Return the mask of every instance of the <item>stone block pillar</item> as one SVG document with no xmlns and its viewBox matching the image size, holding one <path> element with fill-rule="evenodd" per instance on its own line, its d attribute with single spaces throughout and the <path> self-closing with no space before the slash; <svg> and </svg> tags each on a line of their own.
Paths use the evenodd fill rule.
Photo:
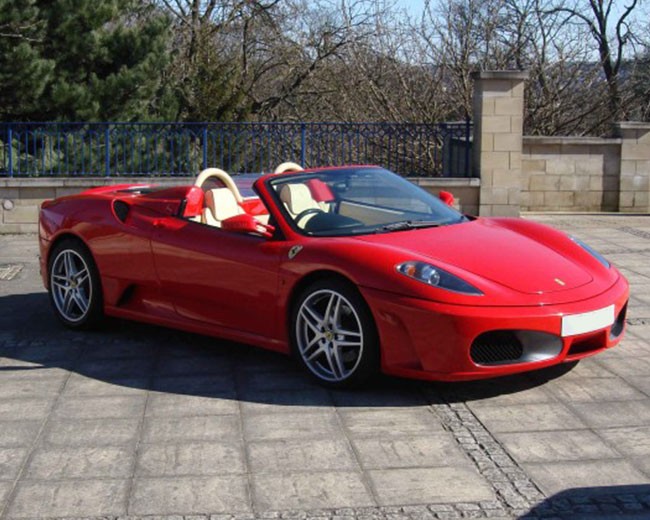
<svg viewBox="0 0 650 520">
<path fill-rule="evenodd" d="M 528 77 L 528 71 L 481 71 L 473 74 L 474 84 L 473 111 L 474 130 L 473 145 L 473 161 L 474 175 L 481 178 L 479 209 L 480 216 L 518 216 L 520 211 L 521 169 L 524 99 L 524 82 Z"/>
<path fill-rule="evenodd" d="M 621 158 L 619 192 L 619 211 L 626 213 L 650 213 L 650 123 L 632 122 L 622 122 L 615 125 L 616 136 L 621 139 Z"/>
</svg>

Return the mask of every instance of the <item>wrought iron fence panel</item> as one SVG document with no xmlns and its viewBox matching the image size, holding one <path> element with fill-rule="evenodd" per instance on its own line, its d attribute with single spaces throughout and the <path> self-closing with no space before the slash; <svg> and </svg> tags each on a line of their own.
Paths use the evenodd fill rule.
<svg viewBox="0 0 650 520">
<path fill-rule="evenodd" d="M 280 163 L 287 161 L 299 162 L 305 167 L 326 165 L 361 164 L 378 164 L 405 176 L 436 177 L 471 177 L 471 122 L 424 124 L 403 123 L 84 123 L 0 123 L 0 176 L 10 177 L 49 176 L 193 176 L 205 167 L 216 166 L 232 173 L 269 172 Z"/>
</svg>

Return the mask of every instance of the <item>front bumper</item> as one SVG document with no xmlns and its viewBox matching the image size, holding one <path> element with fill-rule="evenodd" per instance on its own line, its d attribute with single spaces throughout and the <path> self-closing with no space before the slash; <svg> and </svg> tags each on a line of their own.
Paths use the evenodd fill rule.
<svg viewBox="0 0 650 520">
<path fill-rule="evenodd" d="M 614 285 L 604 292 L 591 298 L 577 302 L 544 306 L 494 307 L 477 307 L 453 305 L 406 297 L 363 287 L 362 292 L 373 313 L 380 337 L 382 353 L 382 371 L 388 374 L 430 380 L 450 381 L 489 378 L 533 370 L 583 358 L 619 344 L 624 334 L 624 325 L 617 330 L 613 325 L 574 336 L 561 336 L 563 316 L 585 313 L 613 305 L 615 316 L 619 317 L 626 306 L 629 295 L 629 285 L 622 275 Z M 471 345 L 480 335 L 494 331 L 533 331 L 554 336 L 558 343 L 558 353 L 541 360 L 528 361 L 529 357 L 516 361 L 487 366 L 472 361 Z"/>
</svg>

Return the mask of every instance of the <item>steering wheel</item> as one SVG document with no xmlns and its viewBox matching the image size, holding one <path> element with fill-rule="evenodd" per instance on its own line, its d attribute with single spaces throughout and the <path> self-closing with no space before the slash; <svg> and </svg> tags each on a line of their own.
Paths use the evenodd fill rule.
<svg viewBox="0 0 650 520">
<path fill-rule="evenodd" d="M 229 174 L 222 170 L 217 168 L 207 168 L 200 173 L 195 181 L 194 185 L 202 188 L 203 185 L 209 178 L 214 177 L 218 178 L 233 194 L 237 202 L 242 203 L 243 199 L 235 183 Z"/>
<path fill-rule="evenodd" d="M 300 220 L 309 215 L 320 213 L 324 213 L 321 209 L 317 208 L 307 208 L 299 213 L 295 218 L 296 225 L 302 229 L 302 226 L 299 225 Z"/>
</svg>

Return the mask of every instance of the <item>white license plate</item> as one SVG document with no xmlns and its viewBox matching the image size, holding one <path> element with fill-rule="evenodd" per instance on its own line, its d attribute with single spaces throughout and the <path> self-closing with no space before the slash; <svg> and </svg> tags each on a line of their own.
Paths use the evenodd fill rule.
<svg viewBox="0 0 650 520">
<path fill-rule="evenodd" d="M 562 319 L 562 328 L 561 333 L 562 337 L 577 335 L 602 329 L 613 324 L 615 319 L 615 306 L 611 305 L 605 308 L 585 313 L 565 316 Z"/>
</svg>

